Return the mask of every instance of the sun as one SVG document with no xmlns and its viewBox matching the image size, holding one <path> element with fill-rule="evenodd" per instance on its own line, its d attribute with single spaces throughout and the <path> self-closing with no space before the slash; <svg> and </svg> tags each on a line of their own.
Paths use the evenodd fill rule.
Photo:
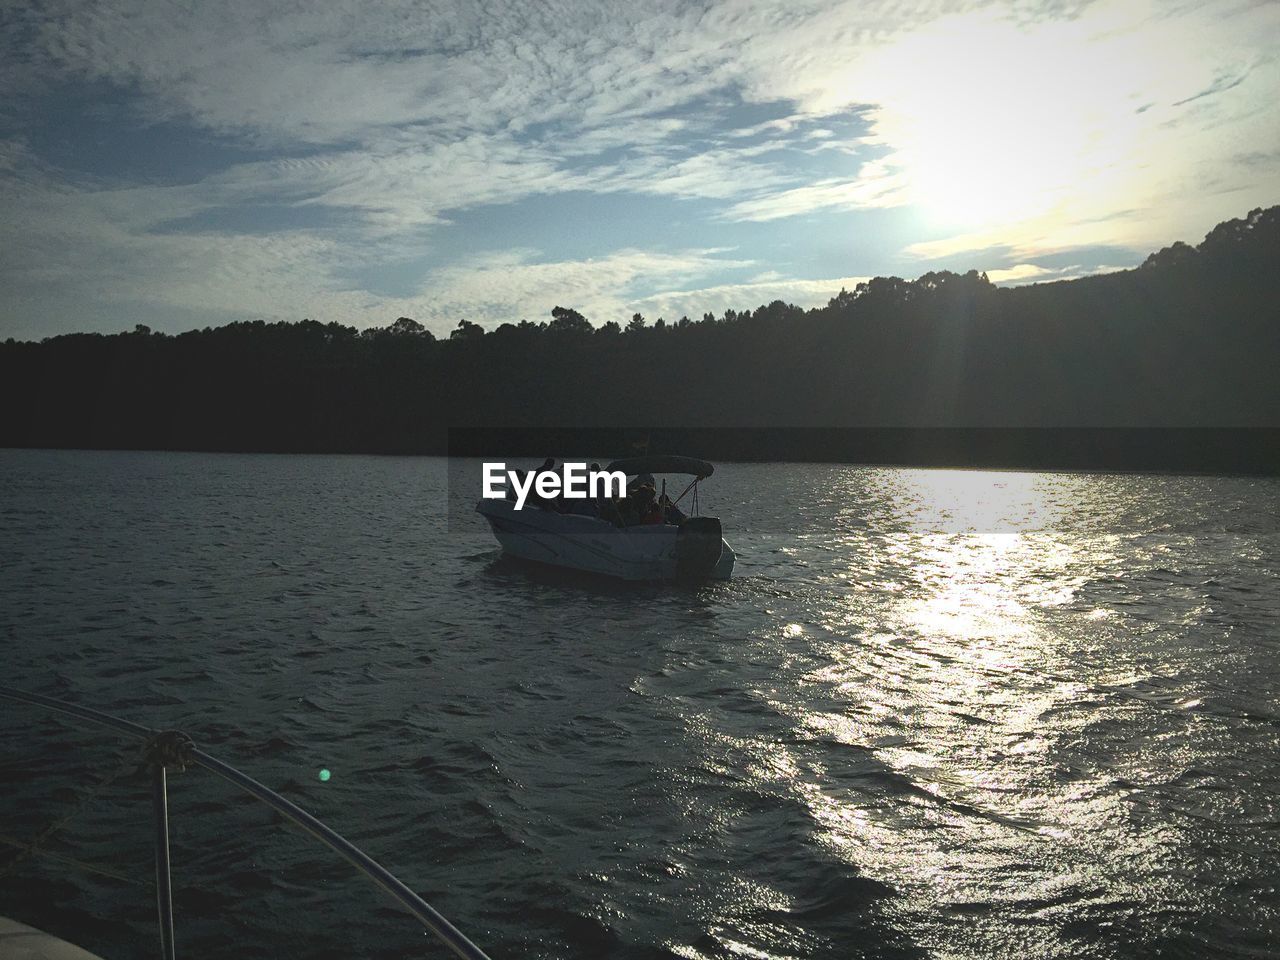
<svg viewBox="0 0 1280 960">
<path fill-rule="evenodd" d="M 1152 54 L 1137 44 L 1135 33 L 1107 29 L 1107 22 L 1070 20 L 1024 24 L 991 10 L 950 16 L 879 47 L 836 78 L 842 96 L 875 104 L 870 114 L 873 139 L 889 151 L 884 162 L 902 175 L 908 201 L 937 227 L 982 230 L 1070 211 L 1083 197 L 1092 209 L 1124 206 L 1124 193 L 1143 168 L 1155 117 L 1145 115 L 1144 100 L 1164 87 L 1168 66 L 1147 64 Z"/>
</svg>

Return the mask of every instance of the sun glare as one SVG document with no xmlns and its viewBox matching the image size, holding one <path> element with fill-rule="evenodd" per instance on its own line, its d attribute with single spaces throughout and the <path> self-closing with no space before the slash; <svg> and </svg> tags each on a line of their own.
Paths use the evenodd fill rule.
<svg viewBox="0 0 1280 960">
<path fill-rule="evenodd" d="M 979 230 L 1077 209 L 1084 198 L 1090 207 L 1116 209 L 1146 166 L 1159 111 L 1148 113 L 1151 97 L 1166 104 L 1187 90 L 1188 77 L 1171 74 L 1168 63 L 1156 63 L 1142 42 L 1133 5 L 1118 5 L 1085 18 L 1024 25 L 990 11 L 951 16 L 884 46 L 835 80 L 849 97 L 876 103 L 874 134 L 891 152 L 886 163 L 904 175 L 910 200 L 938 227 Z"/>
</svg>

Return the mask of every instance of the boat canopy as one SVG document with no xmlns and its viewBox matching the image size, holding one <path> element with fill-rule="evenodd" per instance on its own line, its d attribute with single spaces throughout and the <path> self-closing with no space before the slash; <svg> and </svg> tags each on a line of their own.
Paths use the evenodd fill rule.
<svg viewBox="0 0 1280 960">
<path fill-rule="evenodd" d="M 714 471 L 713 465 L 707 461 L 695 458 L 679 456 L 644 456 L 616 460 L 610 463 L 607 468 L 608 472 L 621 471 L 628 476 L 663 473 L 686 474 L 702 479 L 711 475 Z"/>
</svg>

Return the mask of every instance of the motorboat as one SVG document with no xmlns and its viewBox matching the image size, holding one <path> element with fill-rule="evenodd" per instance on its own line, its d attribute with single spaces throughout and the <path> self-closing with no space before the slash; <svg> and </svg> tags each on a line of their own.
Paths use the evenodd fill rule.
<svg viewBox="0 0 1280 960">
<path fill-rule="evenodd" d="M 698 485 L 715 471 L 713 465 L 697 458 L 674 456 L 642 456 L 612 461 L 604 470 L 625 474 L 630 489 L 656 475 L 670 474 L 693 477 L 683 493 L 670 503 L 676 507 L 663 522 L 625 524 L 588 512 L 565 512 L 559 503 L 526 504 L 522 510 L 510 499 L 482 498 L 475 508 L 487 521 L 506 556 L 632 581 L 653 580 L 722 580 L 731 577 L 736 555 L 722 535 L 720 519 L 698 515 Z M 678 505 L 687 500 L 689 516 L 678 513 Z"/>
</svg>

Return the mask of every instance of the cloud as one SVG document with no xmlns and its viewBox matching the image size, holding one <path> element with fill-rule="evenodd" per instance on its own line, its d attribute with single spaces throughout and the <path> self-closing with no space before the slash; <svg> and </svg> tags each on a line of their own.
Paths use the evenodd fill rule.
<svg viewBox="0 0 1280 960">
<path fill-rule="evenodd" d="M 635 302 L 636 309 L 653 319 L 660 316 L 670 322 L 685 316 L 699 320 L 708 311 L 720 317 L 726 309 L 751 310 L 778 300 L 805 308 L 824 305 L 842 289 L 850 290 L 871 278 L 850 276 L 825 279 L 795 279 L 778 276 L 741 283 L 720 284 L 692 289 L 665 292 L 648 296 Z"/>
<path fill-rule="evenodd" d="M 705 249 L 663 253 L 625 248 L 603 257 L 584 260 L 536 261 L 530 251 L 504 253 L 478 262 L 435 270 L 424 281 L 421 298 L 403 300 L 405 307 L 417 310 L 413 315 L 438 330 L 449 329 L 462 317 L 488 326 L 525 319 L 546 319 L 552 306 L 561 305 L 578 309 L 597 324 L 610 320 L 622 323 L 636 310 L 635 305 L 650 302 L 641 289 L 678 284 L 726 270 L 741 270 L 755 265 L 750 261 L 725 256 L 726 251 Z"/>
<path fill-rule="evenodd" d="M 992 270 L 987 271 L 988 279 L 995 284 L 1016 285 L 1054 277 L 1062 271 L 1038 265 L 1026 263 L 1021 263 L 1011 267 Z"/>
<path fill-rule="evenodd" d="M 402 139 L 335 156 L 320 170 L 309 169 L 290 171 L 290 185 L 307 195 L 304 204 L 342 208 L 364 217 L 366 224 L 381 231 L 398 231 L 445 222 L 447 212 L 484 204 L 509 202 L 541 193 L 570 190 L 583 179 L 559 167 L 554 158 L 505 139 L 472 136 L 440 144 L 422 144 Z"/>
<path fill-rule="evenodd" d="M 810 250 L 869 210 L 898 211 L 917 231 L 883 256 L 886 267 L 906 272 L 915 262 L 979 255 L 1018 283 L 1038 256 L 1093 245 L 1150 250 L 1179 237 L 1194 240 L 1213 223 L 1280 195 L 1280 64 L 1267 42 L 1280 31 L 1280 6 L 1218 3 L 1168 9 L 1142 0 L 1099 0 L 1088 4 L 862 0 L 589 2 L 480 5 L 454 0 L 300 0 L 283 6 L 242 0 L 179 7 L 156 0 L 35 0 L 0 14 L 0 191 L 8 215 L 0 227 L 0 285 L 9 298 L 4 331 L 79 323 L 86 310 L 117 323 L 143 304 L 186 316 L 323 316 L 359 323 L 384 321 L 391 310 L 453 323 L 460 316 L 497 322 L 576 297 L 593 317 L 698 309 L 697 297 L 741 296 L 821 302 L 815 281 L 781 277 L 734 283 L 748 261 L 770 270 L 789 221 L 804 216 Z M 686 203 L 704 231 L 695 250 L 670 251 L 668 235 L 631 236 L 627 222 L 589 224 L 602 255 L 593 261 L 567 255 L 551 229 L 539 249 L 506 252 L 500 231 L 467 263 L 423 268 L 424 297 L 395 300 L 360 289 L 353 267 L 422 259 L 447 249 L 466 211 L 568 193 L 626 199 L 636 211 L 657 200 Z M 176 170 L 166 187 L 57 169 L 31 132 L 53 122 L 61 97 L 107 97 L 129 123 L 166 123 L 257 151 L 260 160 L 227 164 L 208 176 Z M 270 207 L 317 211 L 327 227 L 251 234 L 199 227 L 213 211 Z M 754 245 L 731 257 L 707 252 L 714 229 L 749 237 Z M 96 144 L 84 139 L 74 154 L 90 170 Z M 74 124 L 53 133 L 76 138 Z"/>
<path fill-rule="evenodd" d="M 599 183 L 598 189 L 629 190 L 647 194 L 720 200 L 732 199 L 749 192 L 763 193 L 795 182 L 794 176 L 770 165 L 752 162 L 751 157 L 761 151 L 747 148 L 735 150 L 711 150 L 681 159 L 670 159 L 655 154 L 649 162 L 630 163 L 620 169 L 616 180 Z"/>
<path fill-rule="evenodd" d="M 35 335 L 34 325 L 47 313 L 56 313 L 68 329 L 118 329 L 131 326 L 135 316 L 180 318 L 214 324 L 239 319 L 298 319 L 309 314 L 358 316 L 373 300 L 363 293 L 340 290 L 331 277 L 340 260 L 338 246 L 330 239 L 303 232 L 281 232 L 260 236 L 211 234 L 160 235 L 131 231 L 108 219 L 84 220 L 76 216 L 77 204 L 45 203 L 39 227 L 26 230 L 21 244 L 10 251 L 0 281 L 0 325 L 21 335 Z M 173 329 L 172 318 L 161 326 Z"/>
<path fill-rule="evenodd" d="M 1061 281 L 1077 279 L 1088 276 L 1095 276 L 1132 269 L 1132 266 L 1103 265 L 1084 266 L 1077 264 L 1054 268 L 1041 265 L 1023 263 L 1007 268 L 987 270 L 988 279 L 999 285 L 1013 286 L 1048 281 Z"/>
<path fill-rule="evenodd" d="M 778 300 L 806 307 L 823 305 L 842 289 L 851 289 L 869 277 L 835 277 L 827 279 L 794 279 L 768 272 L 743 282 L 688 286 L 688 282 L 729 270 L 744 270 L 757 265 L 750 261 L 726 257 L 727 251 L 696 250 L 667 255 L 627 249 L 602 258 L 582 261 L 534 262 L 526 254 L 509 253 L 484 263 L 434 272 L 425 285 L 421 301 L 401 300 L 401 305 L 440 334 L 454 326 L 462 317 L 489 327 L 522 319 L 546 320 L 552 305 L 575 307 L 597 324 L 612 320 L 621 324 L 638 311 L 652 322 L 660 316 L 672 323 L 683 316 L 699 319 L 708 311 L 720 316 L 726 309 L 747 310 Z"/>
<path fill-rule="evenodd" d="M 712 83 L 695 57 L 712 49 L 696 30 L 696 13 L 675 2 L 651 13 L 620 3 L 580 4 L 577 9 L 517 4 L 486 7 L 458 2 L 425 3 L 391 0 L 374 8 L 354 2 L 300 2 L 284 7 L 243 0 L 178 8 L 152 0 L 119 0 L 113 4 L 88 5 L 70 0 L 52 0 L 40 6 L 35 37 L 22 45 L 22 57 L 35 72 L 105 81 L 141 90 L 153 116 L 183 117 L 210 129 L 250 134 L 263 142 L 337 144 L 360 140 L 380 130 L 419 124 L 444 134 L 491 133 L 569 119 L 584 127 L 646 115 L 683 102 Z"/>
<path fill-rule="evenodd" d="M 735 203 L 723 212 L 722 217 L 727 220 L 746 220 L 764 222 L 826 209 L 858 210 L 898 206 L 905 202 L 905 185 L 901 174 L 889 171 L 882 162 L 867 162 L 854 179 L 847 181 L 833 179 L 777 192 L 760 194 L 753 198 Z"/>
</svg>

